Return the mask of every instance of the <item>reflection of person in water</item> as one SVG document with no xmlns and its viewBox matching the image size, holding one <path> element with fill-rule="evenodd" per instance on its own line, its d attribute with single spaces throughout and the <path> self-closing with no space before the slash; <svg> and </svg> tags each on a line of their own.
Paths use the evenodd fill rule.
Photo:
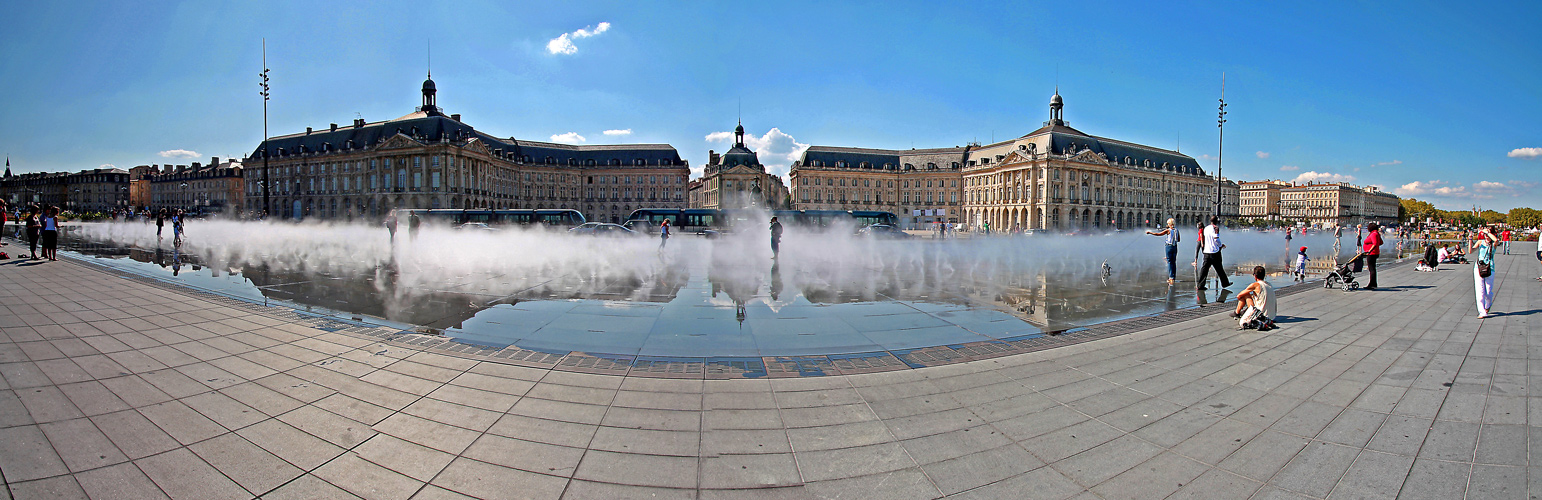
<svg viewBox="0 0 1542 500">
<path fill-rule="evenodd" d="M 770 296 L 773 301 L 779 300 L 779 295 L 783 288 L 783 284 L 780 275 L 779 262 L 777 262 L 772 264 L 771 273 Z"/>
<path fill-rule="evenodd" d="M 172 256 L 172 264 L 173 276 L 177 276 L 179 274 L 181 266 L 180 259 L 180 246 L 174 246 Z"/>
</svg>

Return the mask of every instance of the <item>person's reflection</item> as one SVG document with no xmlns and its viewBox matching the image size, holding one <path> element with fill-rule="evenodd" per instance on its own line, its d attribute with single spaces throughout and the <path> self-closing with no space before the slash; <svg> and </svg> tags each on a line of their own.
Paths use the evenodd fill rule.
<svg viewBox="0 0 1542 500">
<path fill-rule="evenodd" d="M 165 255 L 164 251 L 161 247 L 157 246 L 154 253 L 153 262 L 157 265 L 164 268 L 168 265 L 165 262 Z"/>
<path fill-rule="evenodd" d="M 780 274 L 780 260 L 772 262 L 771 273 L 770 296 L 773 301 L 779 300 L 779 296 L 783 288 L 783 285 Z"/>
<path fill-rule="evenodd" d="M 1165 310 L 1168 311 L 1176 310 L 1178 308 L 1177 297 L 1177 287 L 1169 286 L 1167 288 L 1165 300 Z"/>
<path fill-rule="evenodd" d="M 172 261 L 171 265 L 173 272 L 173 276 L 177 276 L 179 273 L 181 268 L 180 257 L 180 246 L 173 246 Z"/>
</svg>

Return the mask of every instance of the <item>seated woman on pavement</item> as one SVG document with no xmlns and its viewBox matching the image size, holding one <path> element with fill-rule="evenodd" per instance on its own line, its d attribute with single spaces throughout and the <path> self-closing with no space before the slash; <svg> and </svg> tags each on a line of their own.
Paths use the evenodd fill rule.
<svg viewBox="0 0 1542 500">
<path fill-rule="evenodd" d="M 1264 266 L 1255 266 L 1252 273 L 1255 281 L 1237 296 L 1237 308 L 1231 316 L 1239 319 L 1239 327 L 1244 328 L 1255 328 L 1261 331 L 1266 331 L 1273 328 L 1273 323 L 1276 316 L 1277 304 L 1273 287 L 1265 281 L 1266 272 Z"/>
</svg>

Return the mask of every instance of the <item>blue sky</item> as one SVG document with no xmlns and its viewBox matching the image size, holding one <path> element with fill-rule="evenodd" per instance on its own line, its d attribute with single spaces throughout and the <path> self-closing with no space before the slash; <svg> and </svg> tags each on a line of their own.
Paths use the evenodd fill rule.
<svg viewBox="0 0 1542 500">
<path fill-rule="evenodd" d="M 256 82 L 263 36 L 273 81 L 269 131 L 275 135 L 362 118 L 372 121 L 402 116 L 417 106 L 431 38 L 440 106 L 489 134 L 540 140 L 670 143 L 697 168 L 740 114 L 764 161 L 782 169 L 807 144 L 886 148 L 939 147 L 1020 136 L 1040 126 L 1057 82 L 1072 126 L 1091 134 L 1171 148 L 1179 146 L 1213 173 L 1217 151 L 1215 107 L 1224 71 L 1228 106 L 1224 175 L 1240 179 L 1348 179 L 1434 202 L 1443 208 L 1542 206 L 1542 35 L 1535 27 L 1542 3 L 1328 3 L 1263 6 L 1247 3 L 1095 2 L 935 4 L 886 2 L 518 3 L 365 2 L 11 3 L 0 23 L 0 93 L 6 100 L 0 147 L 17 173 L 195 161 L 242 155 L 254 149 L 263 132 Z"/>
</svg>

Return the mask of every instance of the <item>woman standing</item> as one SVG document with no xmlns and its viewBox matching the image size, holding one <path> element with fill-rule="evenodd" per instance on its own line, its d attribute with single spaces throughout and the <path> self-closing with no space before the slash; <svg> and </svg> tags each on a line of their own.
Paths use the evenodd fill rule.
<svg viewBox="0 0 1542 500">
<path fill-rule="evenodd" d="M 39 221 L 39 212 L 36 206 L 31 206 L 24 219 L 25 223 L 26 236 L 29 242 L 30 255 L 33 260 L 37 260 L 41 258 L 38 252 L 38 246 L 40 235 L 41 225 Z"/>
<path fill-rule="evenodd" d="M 1180 241 L 1180 232 L 1175 229 L 1175 219 L 1169 218 L 1166 226 L 1163 230 L 1154 232 L 1149 230 L 1146 231 L 1147 234 L 1157 236 L 1165 236 L 1165 257 L 1167 265 L 1168 276 L 1167 283 L 1172 286 L 1175 282 L 1177 246 Z"/>
<path fill-rule="evenodd" d="M 58 215 L 59 211 L 57 207 L 49 206 L 41 222 L 41 235 L 44 257 L 51 261 L 57 261 L 57 241 L 59 225 L 58 222 Z"/>
<path fill-rule="evenodd" d="M 661 243 L 658 251 L 663 251 L 670 236 L 670 223 L 669 219 L 664 219 L 660 226 Z"/>
<path fill-rule="evenodd" d="M 1492 234 L 1488 228 L 1480 229 L 1470 248 L 1470 252 L 1474 257 L 1474 279 L 1477 305 L 1480 319 L 1490 317 L 1490 309 L 1493 303 L 1494 268 L 1494 246 L 1499 239 Z"/>
<path fill-rule="evenodd" d="M 1373 222 L 1366 226 L 1366 232 L 1363 239 L 1362 252 L 1364 260 L 1368 269 L 1369 279 L 1365 290 L 1375 290 L 1377 287 L 1377 276 L 1376 263 L 1379 256 L 1379 249 L 1383 242 L 1380 231 L 1380 227 L 1377 223 Z"/>
</svg>

